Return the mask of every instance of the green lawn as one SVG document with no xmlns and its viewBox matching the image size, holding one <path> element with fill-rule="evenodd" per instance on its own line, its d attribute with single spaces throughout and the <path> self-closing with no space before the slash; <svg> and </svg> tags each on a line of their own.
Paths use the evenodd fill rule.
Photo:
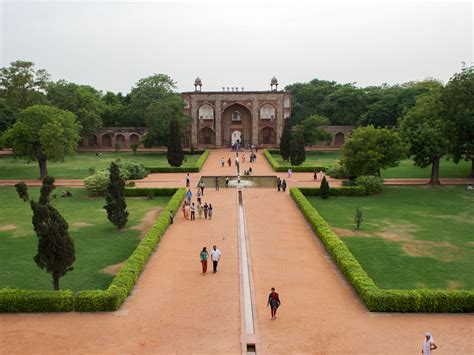
<svg viewBox="0 0 474 355">
<path fill-rule="evenodd" d="M 459 186 L 445 186 L 437 188 L 417 187 L 385 187 L 380 195 L 365 197 L 336 197 L 324 200 L 314 197 L 307 198 L 346 244 L 378 287 L 388 289 L 441 288 L 474 289 L 474 193 Z M 354 218 L 356 207 L 362 208 L 363 220 L 360 231 L 355 230 Z"/>
<path fill-rule="evenodd" d="M 420 168 L 413 165 L 411 158 L 400 162 L 399 166 L 387 169 L 382 171 L 382 178 L 430 178 L 431 170 L 431 166 L 424 168 Z M 465 178 L 469 176 L 471 167 L 471 161 L 461 161 L 457 164 L 447 160 L 442 160 L 440 167 L 440 178 Z M 331 167 L 339 161 L 341 155 L 340 152 L 311 151 L 306 153 L 306 160 L 303 164 L 303 166 L 322 166 Z M 279 154 L 271 154 L 281 166 L 290 166 L 289 162 L 285 162 Z"/>
<path fill-rule="evenodd" d="M 82 179 L 89 175 L 89 168 L 93 167 L 97 170 L 103 168 L 109 167 L 110 163 L 118 158 L 125 160 L 133 160 L 149 167 L 169 167 L 165 153 L 138 153 L 134 155 L 130 152 L 122 152 L 118 153 L 112 152 L 104 152 L 102 157 L 98 157 L 93 153 L 77 153 L 75 156 L 67 157 L 64 162 L 48 162 L 48 166 L 49 174 L 57 179 Z M 39 176 L 39 168 L 36 162 L 28 163 L 22 160 L 16 159 L 10 156 L 0 156 L 0 179 L 37 179 Z M 183 164 L 183 167 L 193 167 L 201 155 L 197 154 L 194 155 L 186 155 L 186 160 Z"/>
<path fill-rule="evenodd" d="M 100 270 L 106 267 L 117 264 L 127 259 L 136 247 L 142 231 L 130 227 L 143 227 L 142 220 L 147 212 L 165 207 L 170 197 L 156 197 L 151 200 L 144 198 L 127 198 L 128 209 L 130 214 L 128 223 L 125 230 L 119 231 L 109 222 L 103 207 L 105 198 L 90 198 L 83 189 L 67 189 L 73 193 L 73 198 L 65 198 L 57 197 L 54 201 L 55 205 L 69 224 L 71 235 L 74 239 L 76 250 L 76 260 L 73 270 L 60 279 L 60 288 L 76 291 L 87 289 L 106 289 L 113 278 Z M 37 238 L 33 231 L 31 222 L 32 214 L 29 204 L 20 200 L 14 188 L 0 187 L 0 255 L 0 288 L 7 287 L 29 289 L 52 289 L 51 276 L 36 266 L 33 258 L 36 254 L 37 244 Z M 39 193 L 39 188 L 30 188 L 31 195 L 37 197 Z M 64 188 L 60 187 L 53 192 L 59 197 Z"/>
</svg>

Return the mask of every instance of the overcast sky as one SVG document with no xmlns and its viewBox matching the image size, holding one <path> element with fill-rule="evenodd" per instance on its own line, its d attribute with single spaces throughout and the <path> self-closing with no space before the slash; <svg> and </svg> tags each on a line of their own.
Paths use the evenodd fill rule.
<svg viewBox="0 0 474 355">
<path fill-rule="evenodd" d="M 220 90 L 224 86 L 236 86 L 254 90 L 266 90 L 273 75 L 277 76 L 281 87 L 296 82 L 306 82 L 314 78 L 356 83 L 360 86 L 398 83 L 432 77 L 447 81 L 452 74 L 461 69 L 461 62 L 473 63 L 473 2 L 352 2 L 255 2 L 184 2 L 175 3 L 79 2 L 1 1 L 1 67 L 19 59 L 33 61 L 37 68 L 46 68 L 54 80 L 63 79 L 73 82 L 91 85 L 99 89 L 127 93 L 139 79 L 154 73 L 166 73 L 176 80 L 180 91 L 192 90 L 195 77 L 200 75 L 204 90 Z"/>
</svg>

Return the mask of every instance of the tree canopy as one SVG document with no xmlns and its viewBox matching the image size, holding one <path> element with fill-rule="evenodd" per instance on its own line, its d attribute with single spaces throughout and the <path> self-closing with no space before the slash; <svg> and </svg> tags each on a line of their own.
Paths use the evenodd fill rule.
<svg viewBox="0 0 474 355">
<path fill-rule="evenodd" d="M 364 175 L 380 175 L 380 170 L 398 165 L 400 160 L 406 155 L 406 150 L 402 141 L 399 135 L 395 130 L 384 128 L 376 128 L 372 125 L 365 127 L 360 127 L 353 131 L 350 137 L 342 149 L 341 164 L 349 177 L 353 178 Z"/>
<path fill-rule="evenodd" d="M 34 105 L 20 112 L 17 119 L 16 123 L 3 134 L 2 139 L 2 145 L 11 147 L 14 153 L 20 157 L 28 161 L 37 161 L 40 168 L 40 178 L 42 179 L 47 176 L 47 161 L 62 161 L 66 155 L 74 154 L 77 143 L 80 138 L 79 134 L 81 127 L 73 113 L 52 106 L 42 105 Z"/>
<path fill-rule="evenodd" d="M 315 145 L 321 141 L 328 141 L 330 142 L 332 138 L 332 134 L 324 130 L 321 126 L 330 125 L 329 119 L 325 117 L 316 115 L 311 115 L 298 123 L 293 129 L 301 133 L 304 138 L 305 145 Z"/>
</svg>

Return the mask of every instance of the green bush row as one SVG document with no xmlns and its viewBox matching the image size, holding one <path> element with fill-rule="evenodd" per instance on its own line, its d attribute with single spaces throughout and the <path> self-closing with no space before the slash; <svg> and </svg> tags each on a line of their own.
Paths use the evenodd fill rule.
<svg viewBox="0 0 474 355">
<path fill-rule="evenodd" d="M 177 212 L 186 192 L 185 188 L 154 188 L 150 189 L 142 188 L 125 188 L 125 195 L 130 197 L 139 196 L 148 196 L 151 190 L 155 196 L 172 196 L 165 209 L 161 214 L 154 225 L 148 232 L 114 278 L 107 290 L 86 290 L 78 292 L 75 297 L 73 292 L 69 290 L 60 291 L 28 290 L 5 288 L 0 290 L 0 312 L 67 312 L 75 310 L 83 312 L 114 311 L 118 309 L 130 292 L 148 260 L 156 248 L 158 243 L 165 232 L 170 222 L 169 211 Z"/>
<path fill-rule="evenodd" d="M 460 290 L 430 290 L 426 289 L 410 290 L 387 290 L 378 288 L 347 247 L 332 230 L 329 225 L 320 215 L 303 194 L 309 193 L 308 189 L 291 188 L 290 193 L 295 202 L 302 212 L 306 219 L 323 243 L 325 247 L 343 273 L 359 295 L 370 311 L 379 312 L 439 312 L 444 313 L 467 312 L 474 312 L 474 291 Z M 316 191 L 310 194 L 315 195 Z"/>
<path fill-rule="evenodd" d="M 0 290 L 0 312 L 68 312 L 73 310 L 74 296 L 73 292 L 69 290 L 59 291 L 31 290 L 5 288 Z"/>
<path fill-rule="evenodd" d="M 83 312 L 112 311 L 119 308 L 131 291 L 142 271 L 146 263 L 156 248 L 157 245 L 170 223 L 169 212 L 172 211 L 175 215 L 184 197 L 186 191 L 183 187 L 175 191 L 166 208 L 161 214 L 154 225 L 148 232 L 114 278 L 112 282 L 107 290 L 88 290 L 79 292 L 76 297 L 75 310 Z M 138 189 L 140 193 L 147 194 L 147 189 Z M 131 189 L 127 189 L 127 195 L 132 193 Z M 158 189 L 152 189 L 159 195 Z M 141 196 L 134 193 L 133 196 Z"/>
<path fill-rule="evenodd" d="M 330 196 L 364 196 L 366 191 L 364 186 L 344 186 L 342 187 L 334 188 L 330 188 Z M 303 195 L 308 196 L 320 196 L 319 188 L 305 188 L 301 187 L 299 189 Z"/>
<path fill-rule="evenodd" d="M 165 167 L 145 167 L 146 170 L 151 173 L 184 173 L 199 172 L 207 159 L 210 153 L 210 152 L 207 148 L 201 155 L 194 166 L 188 167 L 182 167 L 184 166 L 178 167 L 167 166 Z"/>
<path fill-rule="evenodd" d="M 279 151 L 264 149 L 263 153 L 265 157 L 270 164 L 273 170 L 277 172 L 285 172 L 291 168 L 293 172 L 303 172 L 326 171 L 328 167 L 322 166 L 317 166 L 309 165 L 303 166 L 285 165 L 283 166 L 278 163 L 272 155 L 272 151 L 273 152 L 279 153 Z"/>
</svg>

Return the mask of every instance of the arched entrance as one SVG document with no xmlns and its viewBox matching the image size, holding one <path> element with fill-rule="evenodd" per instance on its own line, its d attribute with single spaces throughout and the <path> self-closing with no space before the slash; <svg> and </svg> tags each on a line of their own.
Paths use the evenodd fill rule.
<svg viewBox="0 0 474 355">
<path fill-rule="evenodd" d="M 344 143 L 344 134 L 340 132 L 335 135 L 335 145 L 338 146 L 343 145 Z"/>
<path fill-rule="evenodd" d="M 97 137 L 95 135 L 91 135 L 93 136 L 88 137 L 88 146 L 93 148 L 97 147 L 98 143 L 97 141 Z"/>
<path fill-rule="evenodd" d="M 235 103 L 225 108 L 222 114 L 221 125 L 221 129 L 222 145 L 229 146 L 239 138 L 241 144 L 252 144 L 252 115 L 248 108 L 238 103 Z M 238 131 L 240 133 L 240 137 L 236 137 L 234 141 L 233 133 Z"/>
<path fill-rule="evenodd" d="M 120 145 L 120 147 L 125 147 L 125 136 L 121 134 L 117 134 L 115 137 L 116 143 Z"/>
<path fill-rule="evenodd" d="M 276 144 L 276 134 L 274 129 L 270 127 L 265 127 L 260 130 L 259 139 L 259 143 L 262 144 Z"/>
<path fill-rule="evenodd" d="M 214 145 L 215 143 L 215 134 L 213 130 L 209 127 L 205 127 L 200 130 L 199 129 L 198 140 L 198 144 L 205 145 Z"/>
<path fill-rule="evenodd" d="M 231 137 L 231 144 L 233 145 L 237 143 L 237 142 L 240 143 L 242 142 L 241 135 L 242 137 L 242 133 L 239 131 L 233 131 Z"/>
<path fill-rule="evenodd" d="M 102 147 L 106 148 L 111 147 L 112 147 L 112 139 L 110 135 L 106 134 L 103 134 L 105 135 L 102 135 Z"/>
<path fill-rule="evenodd" d="M 138 135 L 133 133 L 129 137 L 130 144 L 139 144 L 140 140 L 139 136 Z"/>
</svg>

